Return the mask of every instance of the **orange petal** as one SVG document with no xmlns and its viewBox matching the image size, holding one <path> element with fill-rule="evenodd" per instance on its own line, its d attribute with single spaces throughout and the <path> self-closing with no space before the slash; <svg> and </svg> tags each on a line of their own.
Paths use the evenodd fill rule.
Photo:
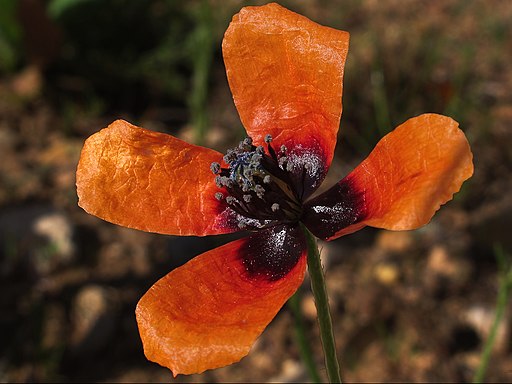
<svg viewBox="0 0 512 384">
<path fill-rule="evenodd" d="M 452 199 L 454 193 L 458 192 L 463 182 L 473 174 L 472 154 L 465 135 L 458 127 L 458 123 L 448 117 L 434 114 L 425 114 L 408 120 L 382 139 L 368 157 L 350 174 L 331 189 L 307 203 L 308 212 L 305 216 L 305 222 L 313 233 L 322 238 L 332 239 L 355 231 L 366 225 L 393 230 L 405 230 L 417 228 L 429 222 L 441 205 Z"/>
<path fill-rule="evenodd" d="M 232 242 L 196 257 L 183 266 L 176 269 L 157 282 L 141 299 L 136 310 L 137 319 L 146 357 L 151 360 L 171 369 L 174 375 L 198 373 L 237 362 L 248 353 L 253 343 L 287 300 L 297 289 L 303 281 L 306 266 L 305 239 L 299 227 L 278 226 L 258 232 L 250 237 Z"/>
<path fill-rule="evenodd" d="M 323 167 L 320 177 L 314 188 L 321 182 L 332 160 L 342 109 L 341 99 L 342 95 L 344 66 L 348 49 L 349 33 L 322 26 L 274 3 L 260 7 L 245 7 L 235 16 L 225 34 L 222 46 L 227 75 L 234 101 L 247 132 L 258 143 L 263 143 L 265 134 L 271 134 L 277 147 L 285 145 L 305 162 L 311 162 L 311 157 Z"/>
<path fill-rule="evenodd" d="M 118 120 L 86 140 L 77 169 L 77 190 L 79 198 L 79 205 L 88 212 L 110 222 L 132 228 L 165 234 L 188 235 L 205 235 L 232 232 L 236 227 L 226 223 L 221 205 L 214 196 L 218 190 L 215 184 L 215 178 L 210 169 L 211 162 L 221 162 L 222 154 L 209 149 L 188 144 L 169 135 L 150 131 L 137 127 L 125 121 Z"/>
</svg>

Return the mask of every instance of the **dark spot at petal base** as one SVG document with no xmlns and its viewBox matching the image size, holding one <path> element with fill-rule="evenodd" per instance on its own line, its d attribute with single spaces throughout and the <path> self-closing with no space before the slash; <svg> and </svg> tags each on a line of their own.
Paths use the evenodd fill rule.
<svg viewBox="0 0 512 384">
<path fill-rule="evenodd" d="M 258 232 L 248 238 L 240 250 L 243 264 L 250 278 L 262 278 L 266 280 L 274 281 L 283 277 L 292 270 L 300 258 L 305 253 L 306 247 L 306 241 L 302 232 L 299 226 L 295 225 L 278 225 Z"/>
<path fill-rule="evenodd" d="M 328 239 L 341 230 L 364 219 L 366 215 L 363 195 L 358 191 L 350 179 L 345 178 L 324 193 L 310 200 L 304 204 L 304 213 L 301 220 L 314 235 L 322 239 Z"/>
</svg>

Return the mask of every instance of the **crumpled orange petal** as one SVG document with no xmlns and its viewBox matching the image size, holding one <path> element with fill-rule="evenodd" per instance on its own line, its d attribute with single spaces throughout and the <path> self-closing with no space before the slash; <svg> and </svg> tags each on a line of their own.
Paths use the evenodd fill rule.
<svg viewBox="0 0 512 384">
<path fill-rule="evenodd" d="M 312 150 L 322 163 L 323 173 L 327 172 L 333 156 L 342 108 L 342 95 L 344 66 L 348 50 L 349 33 L 320 25 L 277 4 L 273 3 L 259 7 L 246 7 L 234 16 L 225 34 L 222 46 L 227 76 L 237 110 L 248 133 L 257 143 L 262 144 L 266 134 L 271 134 L 278 149 L 282 144 L 295 151 Z"/>
<path fill-rule="evenodd" d="M 213 150 L 188 144 L 172 136 L 143 129 L 122 120 L 117 120 L 106 128 L 88 138 L 83 148 L 78 166 L 76 180 L 79 205 L 89 213 L 116 224 L 145 231 L 177 235 L 206 235 L 232 232 L 237 228 L 226 225 L 221 213 L 222 208 L 213 195 L 218 191 L 210 167 L 211 162 L 220 162 L 223 155 Z"/>
<path fill-rule="evenodd" d="M 139 301 L 136 312 L 139 329 L 147 359 L 171 369 L 174 375 L 198 373 L 233 363 L 247 355 L 253 343 L 287 300 L 297 289 L 303 280 L 306 266 L 305 240 L 299 227 L 280 226 L 261 231 L 247 238 L 232 242 L 196 257 L 159 280 Z"/>
<path fill-rule="evenodd" d="M 449 117 L 435 114 L 425 114 L 408 120 L 382 139 L 367 158 L 346 177 L 325 193 L 309 201 L 306 205 L 308 212 L 305 216 L 305 223 L 314 234 L 321 238 L 332 239 L 354 232 L 366 225 L 393 230 L 411 230 L 427 224 L 441 205 L 452 199 L 454 193 L 458 192 L 463 182 L 473 175 L 472 153 L 464 133 L 458 127 L 458 123 Z"/>
</svg>

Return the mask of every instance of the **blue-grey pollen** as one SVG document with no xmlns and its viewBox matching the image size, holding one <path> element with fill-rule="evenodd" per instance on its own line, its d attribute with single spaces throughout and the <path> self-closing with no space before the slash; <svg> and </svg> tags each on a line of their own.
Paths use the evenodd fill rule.
<svg viewBox="0 0 512 384">
<path fill-rule="evenodd" d="M 218 174 L 220 172 L 221 168 L 221 167 L 220 163 L 216 162 L 212 162 L 210 168 L 213 173 L 214 174 Z"/>
<path fill-rule="evenodd" d="M 219 163 L 213 162 L 210 167 L 215 176 L 215 184 L 224 191 L 215 193 L 215 199 L 224 202 L 230 208 L 238 214 L 238 224 L 240 228 L 260 228 L 268 223 L 283 222 L 295 222 L 300 218 L 302 211 L 301 204 L 294 187 L 290 175 L 287 170 L 291 167 L 286 146 L 282 145 L 277 153 L 271 145 L 272 136 L 268 134 L 263 137 L 267 149 L 260 145 L 256 147 L 249 136 L 242 141 L 233 149 L 229 149 L 223 159 L 227 165 L 224 169 Z"/>
<path fill-rule="evenodd" d="M 236 199 L 235 198 L 231 196 L 227 196 L 226 198 L 226 202 L 229 204 L 232 204 L 236 202 Z"/>
</svg>

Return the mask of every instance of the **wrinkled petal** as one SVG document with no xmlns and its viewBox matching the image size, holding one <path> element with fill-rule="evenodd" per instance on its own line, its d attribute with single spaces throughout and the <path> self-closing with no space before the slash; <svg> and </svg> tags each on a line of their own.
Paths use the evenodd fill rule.
<svg viewBox="0 0 512 384">
<path fill-rule="evenodd" d="M 220 202 L 215 199 L 215 193 L 219 191 L 215 184 L 215 179 L 210 169 L 211 162 L 221 162 L 222 154 L 209 149 L 188 144 L 169 135 L 150 131 L 137 127 L 125 121 L 119 120 L 88 138 L 82 151 L 77 171 L 77 191 L 79 198 L 79 205 L 89 213 L 116 224 L 141 230 L 166 234 L 185 235 L 203 235 L 233 232 L 237 227 L 227 223 L 227 212 Z"/>
<path fill-rule="evenodd" d="M 248 353 L 253 343 L 287 300 L 297 289 L 303 281 L 306 266 L 305 239 L 299 227 L 278 226 L 258 232 L 250 237 L 232 242 L 196 257 L 183 266 L 176 269 L 154 284 L 140 301 L 136 311 L 138 325 L 147 358 L 172 370 L 173 375 L 199 373 L 205 370 L 221 367 L 238 361 Z"/>
<path fill-rule="evenodd" d="M 301 181 L 304 172 L 305 197 L 319 186 L 332 160 L 342 109 L 341 97 L 344 65 L 348 49 L 349 33 L 322 26 L 274 3 L 265 6 L 243 8 L 233 19 L 225 34 L 222 46 L 227 75 L 234 101 L 247 132 L 256 142 L 262 144 L 265 134 L 271 134 L 277 149 L 284 144 L 289 150 L 297 180 Z M 312 166 L 305 169 L 305 163 Z"/>
<path fill-rule="evenodd" d="M 408 120 L 382 139 L 367 158 L 351 173 L 328 191 L 306 203 L 304 222 L 313 233 L 320 238 L 331 239 L 353 232 L 367 225 L 386 229 L 397 230 L 415 229 L 429 222 L 441 205 L 452 199 L 454 193 L 459 191 L 463 182 L 473 174 L 472 154 L 465 135 L 458 127 L 458 123 L 448 117 L 434 114 L 425 114 Z"/>
</svg>

